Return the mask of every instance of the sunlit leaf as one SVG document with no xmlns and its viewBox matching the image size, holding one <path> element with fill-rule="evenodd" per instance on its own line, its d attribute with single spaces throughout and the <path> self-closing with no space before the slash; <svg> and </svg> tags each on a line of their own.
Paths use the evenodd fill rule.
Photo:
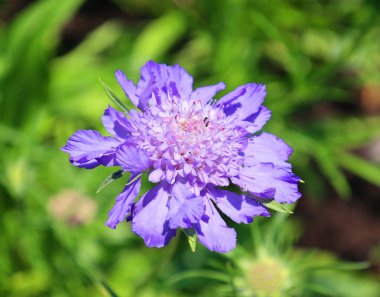
<svg viewBox="0 0 380 297">
<path fill-rule="evenodd" d="M 196 250 L 197 239 L 197 235 L 194 229 L 192 228 L 188 228 L 190 229 L 183 229 L 183 231 L 187 237 L 188 241 L 188 243 L 192 252 L 195 252 Z"/>
<path fill-rule="evenodd" d="M 109 295 L 111 297 L 118 297 L 118 296 L 114 291 L 109 284 L 104 281 L 100 281 L 101 284 Z"/>
<path fill-rule="evenodd" d="M 336 155 L 337 161 L 342 167 L 356 174 L 367 181 L 376 185 L 380 187 L 380 166 L 374 164 L 364 159 L 349 153 L 341 152 Z"/>
<path fill-rule="evenodd" d="M 19 124 L 26 119 L 29 114 L 38 106 L 45 103 L 48 98 L 48 87 L 49 83 L 48 68 L 53 55 L 53 52 L 59 41 L 59 33 L 63 26 L 79 7 L 84 0 L 51 1 L 46 0 L 33 2 L 13 18 L 8 30 L 5 33 L 1 41 L 1 54 L 5 55 L 0 60 L 6 61 L 0 82 L 0 96 L 7 100 L 0 100 L 0 117 L 2 122 L 15 123 Z M 17 87 L 14 86 L 14 77 L 17 77 Z"/>
<path fill-rule="evenodd" d="M 133 46 L 133 47 L 130 59 L 132 62 L 132 68 L 136 69 L 142 66 L 143 63 L 150 59 L 156 59 L 170 48 L 182 35 L 185 31 L 186 21 L 182 12 L 180 11 L 171 11 L 150 23 L 139 35 Z"/>
<path fill-rule="evenodd" d="M 111 100 L 113 102 L 122 110 L 126 113 L 129 111 L 128 107 L 122 102 L 108 86 L 108 85 L 99 78 L 99 80 L 101 83 L 107 95 Z"/>
<path fill-rule="evenodd" d="M 331 184 L 341 197 L 347 198 L 351 195 L 351 191 L 350 187 L 346 178 L 340 169 L 338 165 L 337 160 L 331 151 L 324 146 L 320 145 L 316 146 L 313 154 L 317 161 L 323 173 L 328 179 Z"/>
<path fill-rule="evenodd" d="M 228 274 L 211 270 L 190 270 L 192 271 L 187 271 L 180 273 L 178 273 L 170 278 L 168 282 L 170 284 L 174 284 L 181 281 L 189 279 L 198 278 L 202 278 L 211 279 L 223 282 L 227 282 L 231 279 L 228 275 Z"/>
<path fill-rule="evenodd" d="M 125 174 L 125 171 L 121 170 L 118 170 L 107 177 L 102 183 L 97 190 L 96 193 L 98 193 L 102 190 L 107 186 L 121 177 Z"/>
<path fill-rule="evenodd" d="M 280 203 L 274 200 L 268 201 L 266 199 L 254 198 L 257 200 L 262 204 L 270 209 L 274 210 L 279 212 L 292 214 L 293 212 L 287 208 L 284 204 L 280 204 Z"/>
</svg>

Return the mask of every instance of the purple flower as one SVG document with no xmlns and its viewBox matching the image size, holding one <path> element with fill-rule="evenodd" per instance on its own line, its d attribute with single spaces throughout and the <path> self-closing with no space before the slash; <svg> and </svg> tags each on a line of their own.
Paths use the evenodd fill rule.
<svg viewBox="0 0 380 297">
<path fill-rule="evenodd" d="M 299 178 L 292 173 L 291 165 L 287 161 L 293 150 L 284 142 L 270 133 L 256 134 L 270 118 L 271 112 L 262 105 L 266 93 L 264 85 L 250 83 L 237 88 L 217 101 L 212 100 L 216 93 L 226 87 L 223 83 L 192 90 L 193 78 L 180 66 L 168 66 L 150 61 L 141 69 L 141 78 L 137 86 L 120 71 L 116 71 L 116 77 L 126 95 L 138 109 L 123 113 L 108 106 L 102 118 L 103 125 L 112 136 L 102 136 L 99 132 L 91 130 L 80 130 L 70 137 L 63 150 L 70 155 L 70 160 L 75 166 L 90 169 L 99 165 L 110 166 L 120 166 L 123 171 L 131 172 L 131 176 L 122 193 L 117 196 L 115 205 L 111 210 L 106 225 L 113 229 L 127 218 L 132 222 L 132 230 L 144 239 L 146 245 L 150 247 L 163 247 L 175 236 L 178 228 L 189 229 L 197 234 L 198 240 L 211 251 L 224 252 L 232 250 L 236 244 L 236 231 L 228 227 L 220 215 L 219 210 L 238 223 L 251 223 L 255 216 L 270 216 L 264 202 L 273 200 L 279 203 L 294 203 L 300 196 L 298 189 Z M 158 184 L 135 202 L 140 190 L 141 175 L 146 173 L 151 182 Z M 223 189 L 233 183 L 241 189 L 240 194 Z"/>
</svg>

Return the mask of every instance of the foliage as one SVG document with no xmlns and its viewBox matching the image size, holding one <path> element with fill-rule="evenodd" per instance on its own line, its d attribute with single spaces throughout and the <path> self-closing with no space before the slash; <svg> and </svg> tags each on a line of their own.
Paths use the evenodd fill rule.
<svg viewBox="0 0 380 297">
<path fill-rule="evenodd" d="M 250 226 L 251 232 L 249 237 L 252 241 L 247 241 L 245 246 L 241 246 L 218 262 L 209 261 L 207 269 L 190 270 L 176 273 L 167 281 L 173 285 L 179 287 L 187 282 L 190 288 L 189 282 L 197 278 L 206 278 L 219 281 L 218 285 L 210 286 L 202 292 L 202 297 L 211 295 L 222 296 L 291 297 L 304 296 L 310 297 L 323 296 L 359 296 L 374 297 L 378 295 L 380 287 L 375 280 L 363 277 L 359 271 L 367 267 L 369 263 L 350 263 L 339 261 L 333 254 L 312 249 L 304 249 L 296 248 L 294 244 L 300 234 L 294 231 L 298 229 L 298 224 L 293 221 L 288 220 L 286 215 L 278 213 L 270 221 L 260 218 Z"/>
<path fill-rule="evenodd" d="M 68 166 L 67 157 L 58 150 L 78 127 L 101 129 L 99 118 L 108 103 L 99 80 L 99 76 L 122 99 L 122 92 L 112 75 L 118 67 L 138 78 L 138 70 L 146 60 L 180 64 L 205 85 L 224 81 L 229 91 L 241 84 L 253 81 L 267 83 L 268 93 L 266 102 L 273 115 L 267 130 L 279 135 L 295 148 L 293 159 L 296 173 L 305 180 L 304 193 L 322 197 L 330 184 L 341 197 L 350 197 L 351 188 L 343 169 L 379 186 L 380 167 L 354 152 L 379 136 L 380 120 L 378 116 L 365 117 L 357 111 L 356 90 L 379 81 L 380 49 L 379 7 L 376 1 L 353 0 L 315 1 L 285 0 L 169 1 L 113 1 L 125 13 L 126 21 L 112 19 L 97 27 L 76 46 L 62 52 L 62 29 L 73 18 L 83 4 L 81 0 L 39 0 L 30 4 L 8 23 L 0 22 L 0 191 L 1 236 L 0 255 L 0 296 L 114 296 L 113 290 L 120 296 L 187 296 L 214 290 L 219 292 L 238 266 L 239 259 L 257 259 L 257 255 L 231 255 L 231 260 L 212 254 L 201 248 L 194 254 L 188 249 L 184 235 L 165 250 L 145 249 L 140 239 L 132 235 L 127 223 L 112 232 L 103 226 L 117 190 L 129 178 L 124 176 L 95 196 L 98 185 L 114 170 L 106 168 L 97 169 L 94 174 Z M 296 275 L 293 280 L 312 285 L 303 296 L 352 296 L 357 280 L 362 291 L 353 296 L 371 296 L 374 285 L 372 281 L 348 272 L 335 273 L 333 268 L 327 272 L 309 274 L 311 281 Z M 79 196 L 88 195 L 99 205 L 94 222 L 63 219 L 52 213 L 49 202 L 67 189 L 75 189 Z M 170 275 L 177 277 L 195 270 L 212 279 L 198 278 L 185 283 L 167 282 Z M 225 273 L 205 271 L 206 262 L 232 272 Z M 300 261 L 308 252 L 297 252 L 290 243 L 290 254 Z M 255 243 L 268 252 L 273 242 L 258 239 Z M 322 118 L 314 111 L 319 108 L 334 109 Z M 333 258 L 326 255 L 328 265 L 341 265 Z M 284 234 L 290 237 L 298 229 L 293 226 Z M 239 231 L 246 232 L 248 227 L 242 226 Z M 0 2 L 0 9 L 9 4 Z M 284 262 L 290 259 L 281 255 Z"/>
</svg>

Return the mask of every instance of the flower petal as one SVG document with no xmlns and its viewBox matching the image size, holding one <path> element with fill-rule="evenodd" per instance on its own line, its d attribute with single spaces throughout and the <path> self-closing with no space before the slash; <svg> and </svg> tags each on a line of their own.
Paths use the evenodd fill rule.
<svg viewBox="0 0 380 297">
<path fill-rule="evenodd" d="M 164 174 L 165 172 L 161 169 L 159 168 L 154 170 L 150 173 L 148 178 L 150 182 L 154 183 L 158 183 L 160 181 L 164 178 Z"/>
<path fill-rule="evenodd" d="M 169 211 L 167 217 L 168 222 L 169 220 L 169 227 L 174 229 L 179 228 L 192 228 L 193 224 L 198 223 L 205 211 L 205 207 L 203 198 L 199 196 L 198 197 L 190 191 L 188 186 L 177 181 L 173 186 L 171 199 L 169 201 Z"/>
<path fill-rule="evenodd" d="M 108 106 L 108 107 L 105 111 L 103 116 L 102 117 L 102 122 L 107 131 L 114 136 L 116 136 L 123 139 L 127 139 L 130 138 L 130 133 L 133 129 L 133 128 L 130 122 L 123 113 L 114 109 L 110 106 Z"/>
<path fill-rule="evenodd" d="M 249 139 L 247 147 L 244 152 L 245 158 L 244 166 L 250 166 L 254 165 L 258 162 L 265 163 L 272 163 L 276 166 L 283 167 L 281 168 L 291 169 L 291 165 L 286 162 L 292 153 L 293 151 L 291 147 L 287 145 L 284 141 L 274 135 L 267 133 L 263 133 L 259 135 L 252 137 Z"/>
<path fill-rule="evenodd" d="M 116 202 L 115 204 L 107 216 L 109 217 L 106 223 L 107 226 L 113 229 L 116 229 L 117 224 L 125 220 L 127 215 L 130 213 L 132 203 L 139 193 L 141 185 L 141 179 L 139 178 L 130 184 L 127 184 L 132 181 L 136 178 L 136 175 L 132 175 L 129 180 L 123 191 L 116 198 Z"/>
<path fill-rule="evenodd" d="M 110 166 L 118 165 L 116 161 L 116 148 L 122 143 L 115 138 L 102 136 L 99 132 L 92 130 L 79 130 L 70 137 L 62 150 L 70 155 L 70 160 L 74 166 L 89 169 L 93 168 L 99 165 Z"/>
<path fill-rule="evenodd" d="M 251 223 L 254 217 L 259 216 L 271 216 L 267 209 L 252 198 L 248 197 L 244 195 L 231 192 L 214 188 L 209 188 L 209 194 L 210 198 L 214 200 L 218 208 L 224 213 L 237 223 Z"/>
<path fill-rule="evenodd" d="M 137 89 L 132 80 L 128 80 L 126 76 L 121 70 L 117 70 L 115 73 L 116 78 L 119 84 L 123 90 L 125 94 L 136 107 L 137 107 L 138 103 Z"/>
<path fill-rule="evenodd" d="M 251 115 L 243 121 L 244 125 L 241 125 L 250 133 L 255 133 L 263 128 L 263 127 L 270 118 L 271 116 L 271 111 L 267 108 L 265 106 L 261 106 L 258 111 L 257 113 Z"/>
<path fill-rule="evenodd" d="M 221 98 L 218 102 L 217 106 L 223 106 L 223 111 L 227 116 L 236 115 L 238 116 L 238 119 L 243 121 L 250 117 L 252 114 L 256 114 L 264 100 L 266 94 L 265 85 L 251 83 L 239 87 L 234 90 Z"/>
<path fill-rule="evenodd" d="M 124 145 L 117 150 L 116 157 L 118 162 L 124 171 L 128 171 L 134 173 L 143 171 L 150 167 L 152 163 L 147 154 L 141 149 L 136 148 L 132 146 Z"/>
<path fill-rule="evenodd" d="M 293 203 L 298 200 L 301 196 L 298 190 L 298 185 L 300 178 L 291 172 L 283 168 L 277 167 L 270 163 L 259 163 L 254 166 L 244 167 L 240 170 L 239 175 L 231 178 L 232 182 L 240 186 L 243 190 L 247 190 L 253 194 L 257 193 L 261 193 L 264 198 L 269 198 L 268 195 L 274 188 L 273 197 L 278 203 Z"/>
<path fill-rule="evenodd" d="M 160 105 L 165 104 L 172 100 L 176 99 L 189 100 L 192 90 L 193 78 L 181 67 L 179 65 L 169 66 L 162 64 L 155 63 L 154 61 L 148 61 L 141 69 L 141 78 L 138 84 L 139 95 L 140 99 L 139 106 L 143 111 L 145 109 L 148 103 Z"/>
<path fill-rule="evenodd" d="M 161 184 L 152 189 L 141 198 L 136 204 L 132 220 L 132 230 L 138 235 L 143 238 L 146 245 L 150 247 L 162 247 L 168 244 L 172 237 L 176 236 L 176 230 L 169 228 L 166 218 L 168 213 L 168 204 L 169 194 Z"/>
<path fill-rule="evenodd" d="M 225 84 L 221 82 L 215 85 L 208 86 L 197 88 L 191 95 L 191 100 L 198 100 L 203 104 L 205 104 L 212 99 L 216 94 L 218 92 L 224 89 L 225 89 Z"/>
<path fill-rule="evenodd" d="M 223 220 L 215 208 L 210 200 L 206 198 L 207 199 L 205 203 L 206 207 L 205 214 L 208 218 L 208 222 L 204 217 L 199 223 L 195 225 L 199 241 L 204 245 L 211 251 L 219 252 L 224 253 L 229 251 L 235 248 L 236 244 L 236 231 L 232 228 L 228 228 Z"/>
</svg>

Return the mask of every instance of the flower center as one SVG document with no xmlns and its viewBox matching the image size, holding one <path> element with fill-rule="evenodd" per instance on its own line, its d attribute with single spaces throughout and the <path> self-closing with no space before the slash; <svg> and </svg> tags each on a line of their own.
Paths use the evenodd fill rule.
<svg viewBox="0 0 380 297">
<path fill-rule="evenodd" d="M 262 259 L 254 263 L 254 264 L 251 268 L 251 274 L 249 278 L 251 286 L 255 293 L 270 297 L 273 296 L 279 296 L 282 290 L 286 288 L 288 281 L 288 277 L 289 273 L 287 269 L 281 263 L 276 260 L 272 259 Z"/>
<path fill-rule="evenodd" d="M 194 183 L 200 184 L 200 189 L 210 181 L 216 184 L 228 185 L 228 176 L 231 176 L 231 170 L 237 170 L 241 158 L 239 152 L 246 140 L 244 131 L 235 128 L 230 119 L 226 117 L 222 110 L 212 104 L 202 104 L 198 100 L 177 102 L 163 106 L 150 107 L 150 112 L 139 119 L 143 122 L 139 125 L 140 146 L 146 151 L 150 152 L 151 158 L 154 162 L 153 169 L 160 169 L 167 174 L 166 179 L 173 183 L 177 175 L 188 177 Z"/>
</svg>

